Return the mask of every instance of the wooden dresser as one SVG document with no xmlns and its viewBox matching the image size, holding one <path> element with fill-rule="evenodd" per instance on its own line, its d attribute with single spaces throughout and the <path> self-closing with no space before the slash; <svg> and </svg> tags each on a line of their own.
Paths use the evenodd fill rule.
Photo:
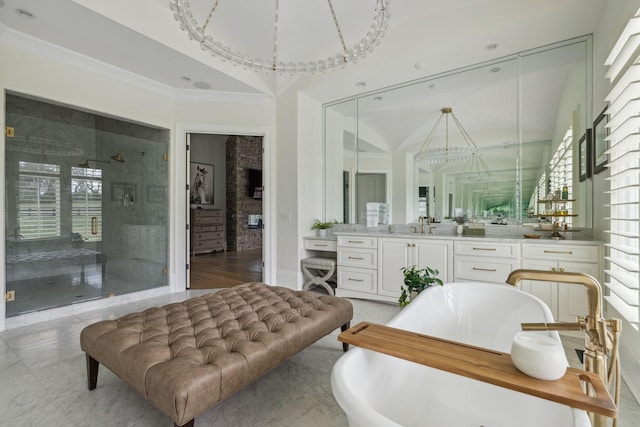
<svg viewBox="0 0 640 427">
<path fill-rule="evenodd" d="M 191 236 L 190 249 L 192 255 L 217 251 L 225 251 L 225 245 L 224 211 L 221 209 L 191 209 Z"/>
</svg>

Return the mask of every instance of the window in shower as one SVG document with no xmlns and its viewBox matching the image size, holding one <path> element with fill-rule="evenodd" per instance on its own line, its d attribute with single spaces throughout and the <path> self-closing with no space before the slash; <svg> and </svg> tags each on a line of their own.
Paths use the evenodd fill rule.
<svg viewBox="0 0 640 427">
<path fill-rule="evenodd" d="M 81 168 L 72 166 L 71 171 L 72 215 L 72 226 L 73 238 L 77 241 L 98 242 L 102 240 L 102 229 L 100 225 L 102 222 L 102 170 L 85 167 Z"/>
<path fill-rule="evenodd" d="M 14 93 L 6 93 L 6 126 L 13 128 L 13 135 L 5 138 L 5 184 L 4 217 L 6 258 L 5 263 L 6 291 L 15 291 L 15 301 L 5 303 L 8 317 L 79 302 L 166 286 L 168 208 L 167 203 L 168 166 L 166 154 L 169 141 L 169 130 L 116 118 Z"/>
<path fill-rule="evenodd" d="M 19 175 L 17 196 L 18 202 L 18 225 L 15 232 L 21 239 L 37 239 L 60 236 L 60 165 L 19 161 Z"/>
</svg>

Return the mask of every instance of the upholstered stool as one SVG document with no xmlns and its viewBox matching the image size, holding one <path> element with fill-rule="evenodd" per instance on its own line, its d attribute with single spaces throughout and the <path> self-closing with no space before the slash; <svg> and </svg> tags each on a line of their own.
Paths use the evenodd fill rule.
<svg viewBox="0 0 640 427">
<path fill-rule="evenodd" d="M 303 290 L 308 290 L 313 285 L 321 286 L 326 289 L 329 295 L 334 295 L 333 287 L 327 282 L 333 280 L 335 283 L 336 267 L 336 260 L 332 258 L 316 257 L 310 257 L 302 260 L 301 263 L 302 272 L 308 279 L 303 286 Z"/>
</svg>

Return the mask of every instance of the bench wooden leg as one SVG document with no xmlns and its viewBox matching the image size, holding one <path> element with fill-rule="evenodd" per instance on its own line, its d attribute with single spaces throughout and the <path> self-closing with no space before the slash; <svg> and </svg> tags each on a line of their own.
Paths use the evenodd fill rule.
<svg viewBox="0 0 640 427">
<path fill-rule="evenodd" d="M 194 427 L 195 423 L 194 422 L 195 419 L 193 419 L 181 426 L 177 425 L 179 424 L 174 423 L 174 427 Z"/>
<path fill-rule="evenodd" d="M 94 359 L 88 354 L 86 354 L 87 375 L 88 385 L 88 390 L 93 390 L 97 387 L 97 382 L 99 363 L 98 361 Z"/>
<path fill-rule="evenodd" d="M 347 322 L 347 323 L 341 326 L 341 332 L 343 332 L 350 328 L 350 322 Z M 346 352 L 349 350 L 349 344 L 343 342 L 343 351 Z"/>
</svg>

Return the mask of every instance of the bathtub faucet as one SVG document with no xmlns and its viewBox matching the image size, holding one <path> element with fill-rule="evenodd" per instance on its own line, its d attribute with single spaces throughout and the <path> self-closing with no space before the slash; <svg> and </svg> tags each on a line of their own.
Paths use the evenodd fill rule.
<svg viewBox="0 0 640 427">
<path fill-rule="evenodd" d="M 614 369 L 607 370 L 606 354 L 610 354 L 609 363 L 613 366 L 619 367 L 618 350 L 618 340 L 622 322 L 618 319 L 605 320 L 602 316 L 602 291 L 600 283 L 592 276 L 584 273 L 520 269 L 511 272 L 505 282 L 516 287 L 521 280 L 556 282 L 581 285 L 587 288 L 588 313 L 585 317 L 579 316 L 576 323 L 522 323 L 522 330 L 585 330 L 584 369 L 598 375 L 606 386 L 610 385 Z M 594 426 L 606 426 L 606 420 L 596 417 L 594 421 Z M 619 386 L 619 368 L 616 368 L 616 390 Z"/>
</svg>

